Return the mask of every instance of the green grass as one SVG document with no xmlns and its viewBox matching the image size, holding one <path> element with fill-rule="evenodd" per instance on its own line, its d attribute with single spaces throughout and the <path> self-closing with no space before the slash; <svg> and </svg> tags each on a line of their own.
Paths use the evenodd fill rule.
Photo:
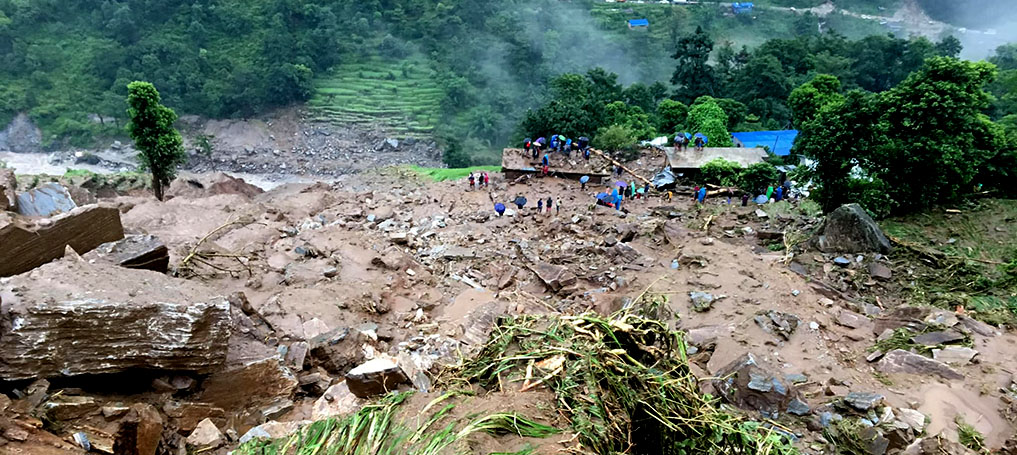
<svg viewBox="0 0 1017 455">
<path fill-rule="evenodd" d="M 982 452 L 986 451 L 984 436 L 971 425 L 966 423 L 962 417 L 959 415 L 954 419 L 957 426 L 959 442 L 966 447 L 977 452 Z"/>
<path fill-rule="evenodd" d="M 308 103 L 310 111 L 316 120 L 344 124 L 380 125 L 391 133 L 404 137 L 426 137 L 432 132 L 440 117 L 440 102 L 445 92 L 436 82 L 434 73 L 422 57 L 418 56 L 401 61 L 391 61 L 375 57 L 358 62 L 340 65 L 328 74 L 315 80 L 315 92 Z"/>
<path fill-rule="evenodd" d="M 426 177 L 436 182 L 464 179 L 468 177 L 471 172 L 476 173 L 488 172 L 490 173 L 502 171 L 500 166 L 481 166 L 466 168 L 457 168 L 453 169 L 445 168 L 427 168 L 414 165 L 408 167 L 410 171 L 422 177 Z"/>
<path fill-rule="evenodd" d="M 1017 218 L 1017 200 L 997 199 L 986 199 L 960 206 L 961 214 L 947 214 L 941 209 L 882 221 L 882 227 L 888 235 L 916 248 L 929 251 L 939 256 L 938 262 L 916 256 L 903 247 L 899 247 L 914 266 L 914 271 L 911 301 L 952 309 L 956 306 L 963 306 L 979 319 L 992 324 L 1017 323 L 1017 230 L 1014 223 Z"/>
</svg>

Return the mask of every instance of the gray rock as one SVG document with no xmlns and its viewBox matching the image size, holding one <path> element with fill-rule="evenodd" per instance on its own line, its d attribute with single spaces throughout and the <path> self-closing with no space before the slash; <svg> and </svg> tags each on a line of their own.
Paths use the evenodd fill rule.
<svg viewBox="0 0 1017 455">
<path fill-rule="evenodd" d="M 617 238 L 613 235 L 609 234 L 604 236 L 604 244 L 609 247 L 611 247 L 615 246 L 618 242 Z"/>
<path fill-rule="evenodd" d="M 713 374 L 719 379 L 712 380 L 712 384 L 722 398 L 732 404 L 741 408 L 759 411 L 763 415 L 769 418 L 777 418 L 781 412 L 786 411 L 792 400 L 798 397 L 798 393 L 793 385 L 769 372 L 765 366 L 758 362 L 754 355 L 746 353 Z"/>
<path fill-rule="evenodd" d="M 808 378 L 805 374 L 796 373 L 794 374 L 788 374 L 784 376 L 785 380 L 793 384 L 802 384 L 808 382 Z"/>
<path fill-rule="evenodd" d="M 819 248 L 824 251 L 834 252 L 855 253 L 877 252 L 883 254 L 889 253 L 891 244 L 877 224 L 859 204 L 848 204 L 840 207 L 829 214 L 825 221 L 822 232 L 818 240 Z"/>
<path fill-rule="evenodd" d="M 760 209 L 755 209 L 755 214 L 758 218 L 763 219 L 768 218 L 768 214 L 764 211 Z"/>
<path fill-rule="evenodd" d="M 883 373 L 896 373 L 926 375 L 936 375 L 948 380 L 959 380 L 964 378 L 964 376 L 943 363 L 914 353 L 897 349 L 886 354 L 877 364 L 876 369 Z"/>
<path fill-rule="evenodd" d="M 333 267 L 329 266 L 331 267 L 326 267 L 323 271 L 323 276 L 326 278 L 333 278 L 339 275 L 339 270 L 335 267 Z"/>
<path fill-rule="evenodd" d="M 834 264 L 838 265 L 839 266 L 845 267 L 851 264 L 851 260 L 845 257 L 841 256 L 833 259 Z"/>
<path fill-rule="evenodd" d="M 9 210 L 10 211 L 17 211 L 17 202 L 18 202 L 16 190 L 17 188 L 17 183 L 15 173 L 10 169 L 0 169 L 0 212 Z"/>
<path fill-rule="evenodd" d="M 875 279 L 886 281 L 892 279 L 892 270 L 888 267 L 884 265 L 879 263 L 874 262 L 869 265 L 868 270 L 871 277 Z"/>
<path fill-rule="evenodd" d="M 876 350 L 866 356 L 866 361 L 870 363 L 878 360 L 884 356 L 884 352 L 880 350 Z"/>
<path fill-rule="evenodd" d="M 19 214 L 26 216 L 48 217 L 62 213 L 69 213 L 78 206 L 72 198 L 67 188 L 57 183 L 46 183 L 28 191 L 18 194 L 17 201 L 17 209 Z"/>
<path fill-rule="evenodd" d="M 0 151 L 10 151 L 14 153 L 39 153 L 43 151 L 42 146 L 42 132 L 25 113 L 19 113 L 0 133 Z"/>
<path fill-rule="evenodd" d="M 967 332 L 976 334 L 987 337 L 992 337 L 996 336 L 996 330 L 991 326 L 982 322 L 966 316 L 960 316 L 958 319 L 960 328 L 967 331 Z"/>
<path fill-rule="evenodd" d="M 845 309 L 841 309 L 838 314 L 836 321 L 837 324 L 850 328 L 855 329 L 867 326 L 872 324 L 867 317 L 861 315 Z"/>
<path fill-rule="evenodd" d="M 578 279 L 575 274 L 571 272 L 565 267 L 544 262 L 540 262 L 531 268 L 537 275 L 551 290 L 556 292 L 561 290 L 576 283 Z"/>
<path fill-rule="evenodd" d="M 884 400 L 884 396 L 879 394 L 873 393 L 851 392 L 843 399 L 845 403 L 849 405 L 853 408 L 860 411 L 867 411 L 876 407 Z"/>
<path fill-rule="evenodd" d="M 82 256 L 85 260 L 90 262 L 103 261 L 127 268 L 150 270 L 161 273 L 168 272 L 169 256 L 168 247 L 156 237 L 149 235 L 130 235 L 121 240 L 102 244 L 92 251 Z"/>
<path fill-rule="evenodd" d="M 799 416 L 803 416 L 807 415 L 811 412 L 811 408 L 803 401 L 795 398 L 788 404 L 787 411 L 788 413 Z"/>
<path fill-rule="evenodd" d="M 791 336 L 801 322 L 797 316 L 792 314 L 779 312 L 773 310 L 769 310 L 758 313 L 755 317 L 754 320 L 765 332 L 780 336 L 786 340 L 789 340 Z"/>
<path fill-rule="evenodd" d="M 187 438 L 187 444 L 202 449 L 212 449 L 217 448 L 225 442 L 224 436 L 210 419 L 206 418 L 200 422 Z"/>
<path fill-rule="evenodd" d="M 693 311 L 704 312 L 709 310 L 716 299 L 712 294 L 700 291 L 693 291 L 689 293 Z"/>
<path fill-rule="evenodd" d="M 932 332 L 919 335 L 911 338 L 914 343 L 925 346 L 935 346 L 964 340 L 965 338 L 962 334 L 952 331 L 941 331 L 939 332 Z"/>
<path fill-rule="evenodd" d="M 926 416 L 917 410 L 902 408 L 897 410 L 897 419 L 902 422 L 908 425 L 911 429 L 920 434 L 925 429 L 926 423 Z"/>
<path fill-rule="evenodd" d="M 346 374 L 346 383 L 351 393 L 360 398 L 368 398 L 386 393 L 403 384 L 410 383 L 408 378 L 395 360 L 390 358 L 376 358 L 358 366 Z"/>
</svg>

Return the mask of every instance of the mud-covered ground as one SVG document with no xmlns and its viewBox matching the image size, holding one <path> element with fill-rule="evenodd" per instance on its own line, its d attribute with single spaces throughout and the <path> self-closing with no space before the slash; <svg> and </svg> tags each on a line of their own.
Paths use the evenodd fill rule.
<svg viewBox="0 0 1017 455">
<path fill-rule="evenodd" d="M 784 230 L 808 232 L 820 223 L 794 204 L 743 207 L 710 197 L 702 207 L 681 193 L 668 202 L 661 194 L 625 203 L 627 214 L 594 204 L 594 195 L 607 185 L 590 183 L 584 192 L 576 181 L 538 177 L 513 184 L 494 172 L 489 188 L 469 189 L 465 181 L 435 183 L 392 169 L 341 176 L 331 183 L 285 184 L 263 194 L 236 181 L 210 189 L 218 178 L 206 175 L 174 183 L 169 201 L 159 202 L 144 194 L 105 199 L 120 206 L 127 233 L 155 235 L 170 247 L 172 268 L 182 277 L 203 283 L 211 293 L 230 297 L 242 292 L 253 310 L 251 319 L 259 328 L 233 333 L 225 370 L 273 356 L 319 334 L 339 329 L 347 334 L 333 345 L 309 352 L 305 361 L 287 367 L 302 384 L 288 397 L 294 404 L 270 419 L 241 401 L 217 400 L 204 389 L 222 378 L 200 375 L 194 388 L 167 395 L 150 391 L 123 393 L 65 380 L 49 392 L 93 396 L 105 406 L 150 402 L 165 414 L 168 430 L 186 437 L 192 427 L 171 414 L 171 402 L 218 402 L 214 422 L 232 439 L 265 421 L 294 422 L 313 419 L 324 390 L 361 361 L 384 354 L 414 357 L 435 368 L 484 343 L 497 314 L 597 311 L 608 315 L 643 293 L 666 296 L 671 326 L 687 331 L 694 372 L 707 379 L 741 354 L 752 353 L 779 376 L 793 377 L 812 412 L 803 416 L 781 415 L 777 421 L 800 436 L 798 446 L 808 453 L 831 453 L 819 422 L 821 411 L 851 392 L 876 392 L 894 409 L 915 409 L 929 418 L 925 433 L 957 440 L 957 416 L 984 435 L 987 447 L 997 449 L 1015 434 L 1014 413 L 1005 389 L 1013 382 L 1016 333 L 999 326 L 966 335 L 978 353 L 973 362 L 953 366 L 964 378 L 949 380 L 934 375 L 878 373 L 869 358 L 886 316 L 909 300 L 898 288 L 869 277 L 872 263 L 885 264 L 895 273 L 907 273 L 890 255 L 852 254 L 848 265 L 836 265 L 834 256 L 810 250 L 791 255 L 775 244 Z M 77 428 L 113 434 L 117 420 L 97 412 L 22 438 L 0 437 L 0 453 L 75 453 L 69 437 Z M 553 424 L 557 416 L 527 393 L 510 390 L 475 401 L 485 411 L 511 411 L 514 406 L 528 406 L 532 414 Z M 209 259 L 210 264 L 180 262 L 200 249 L 238 256 Z M 798 318 L 796 327 L 783 333 L 765 322 L 773 315 Z M 485 436 L 485 451 L 517 450 L 516 442 Z M 712 301 L 702 312 L 693 309 L 692 292 L 710 293 Z M 838 288 L 835 278 L 847 275 L 865 287 Z M 928 310 L 928 318 L 950 321 L 954 313 Z M 552 198 L 554 209 L 537 213 L 536 201 Z M 507 215 L 499 218 L 492 208 L 497 201 L 511 207 Z M 16 406 L 21 383 L 4 386 Z M 510 202 L 521 194 L 530 201 L 520 211 Z M 442 388 L 441 377 L 427 380 L 431 389 Z M 234 438 L 220 452 L 237 445 Z M 7 414 L 24 422 L 28 416 Z M 258 385 L 237 383 L 239 389 Z"/>
</svg>

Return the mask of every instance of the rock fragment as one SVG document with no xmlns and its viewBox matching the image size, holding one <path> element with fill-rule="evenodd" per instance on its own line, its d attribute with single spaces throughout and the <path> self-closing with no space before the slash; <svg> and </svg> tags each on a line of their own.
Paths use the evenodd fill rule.
<svg viewBox="0 0 1017 455">
<path fill-rule="evenodd" d="M 352 394 L 360 398 L 368 398 L 386 393 L 410 381 L 394 359 L 388 358 L 377 358 L 362 364 L 348 372 L 345 376 L 345 382 Z"/>
<path fill-rule="evenodd" d="M 943 363 L 917 354 L 899 349 L 896 349 L 886 354 L 877 364 L 876 369 L 883 373 L 896 373 L 926 375 L 935 375 L 950 380 L 956 380 L 963 379 L 964 376 Z"/>
</svg>

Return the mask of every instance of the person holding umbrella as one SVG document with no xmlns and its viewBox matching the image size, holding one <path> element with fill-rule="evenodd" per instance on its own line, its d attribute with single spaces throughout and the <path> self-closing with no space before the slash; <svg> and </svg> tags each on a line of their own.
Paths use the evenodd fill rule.
<svg viewBox="0 0 1017 455">
<path fill-rule="evenodd" d="M 494 208 L 499 217 L 503 216 L 506 209 L 505 205 L 499 202 L 495 204 Z"/>
<path fill-rule="evenodd" d="M 589 176 L 584 175 L 580 178 L 581 188 L 582 191 L 585 191 L 586 187 L 586 183 L 590 180 Z"/>
<path fill-rule="evenodd" d="M 519 210 L 522 210 L 525 205 L 526 205 L 527 201 L 527 199 L 521 195 L 518 195 L 514 202 L 517 206 Z"/>
</svg>

